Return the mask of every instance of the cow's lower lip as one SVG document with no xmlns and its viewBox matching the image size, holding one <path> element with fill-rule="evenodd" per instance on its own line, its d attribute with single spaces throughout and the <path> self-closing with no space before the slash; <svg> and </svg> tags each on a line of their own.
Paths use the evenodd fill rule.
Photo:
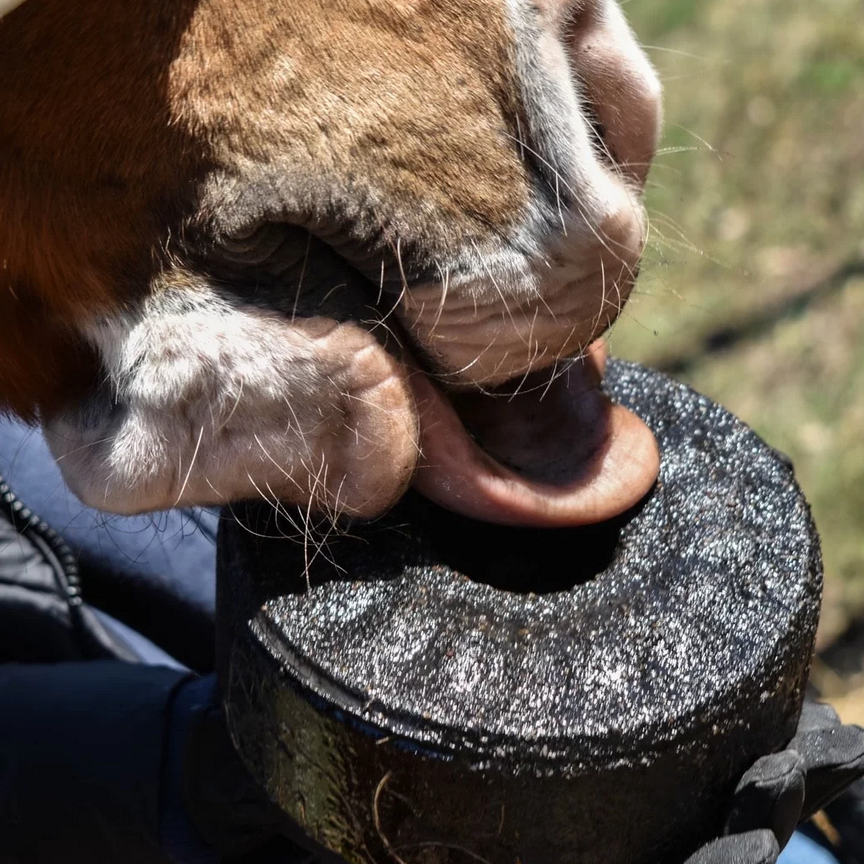
<svg viewBox="0 0 864 864">
<path fill-rule="evenodd" d="M 653 434 L 641 419 L 624 407 L 611 402 L 599 387 L 606 353 L 601 343 L 595 343 L 584 358 L 572 362 L 564 373 L 536 373 L 525 380 L 518 395 L 492 394 L 458 394 L 449 399 L 422 373 L 410 376 L 420 418 L 421 459 L 413 484 L 419 492 L 440 505 L 475 519 L 511 525 L 562 527 L 594 523 L 616 516 L 638 503 L 654 484 L 659 470 L 659 454 Z"/>
</svg>

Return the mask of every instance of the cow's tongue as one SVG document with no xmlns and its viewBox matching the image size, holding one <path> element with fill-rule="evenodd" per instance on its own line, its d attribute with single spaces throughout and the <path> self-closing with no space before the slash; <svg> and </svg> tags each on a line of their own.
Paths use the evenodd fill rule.
<svg viewBox="0 0 864 864">
<path fill-rule="evenodd" d="M 550 372 L 534 373 L 521 383 L 519 395 L 461 393 L 446 398 L 424 374 L 411 376 L 421 420 L 421 462 L 414 481 L 415 489 L 440 505 L 476 519 L 514 525 L 560 527 L 598 522 L 619 514 L 636 504 L 653 485 L 659 471 L 659 455 L 653 434 L 635 414 L 609 400 L 599 389 L 606 352 L 598 342 L 585 357 L 550 379 Z"/>
</svg>

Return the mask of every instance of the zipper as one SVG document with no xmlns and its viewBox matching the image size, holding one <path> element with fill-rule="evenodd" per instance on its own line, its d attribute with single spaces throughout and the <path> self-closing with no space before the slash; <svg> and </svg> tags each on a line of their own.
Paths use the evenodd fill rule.
<svg viewBox="0 0 864 864">
<path fill-rule="evenodd" d="M 5 478 L 0 473 L 0 513 L 7 517 L 16 531 L 30 542 L 41 554 L 53 572 L 58 593 L 65 601 L 69 610 L 70 623 L 77 637 L 77 643 L 83 655 L 81 659 L 113 659 L 128 662 L 140 662 L 140 658 L 121 636 L 108 629 L 104 624 L 84 602 L 82 595 L 82 582 L 76 555 L 60 534 L 24 503 L 9 485 Z"/>
<path fill-rule="evenodd" d="M 76 609 L 82 605 L 80 576 L 76 558 L 70 547 L 56 531 L 29 508 L 24 503 L 9 486 L 4 477 L 0 473 L 0 510 L 6 514 L 17 531 L 36 545 L 52 566 L 58 585 L 71 609 Z"/>
</svg>

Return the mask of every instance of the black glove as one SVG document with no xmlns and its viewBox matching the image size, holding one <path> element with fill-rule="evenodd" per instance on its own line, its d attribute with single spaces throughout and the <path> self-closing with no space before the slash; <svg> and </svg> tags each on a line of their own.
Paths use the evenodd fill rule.
<svg viewBox="0 0 864 864">
<path fill-rule="evenodd" d="M 805 703 L 795 736 L 784 751 L 760 758 L 744 775 L 736 789 L 723 836 L 700 849 L 687 860 L 686 864 L 773 864 L 789 840 L 797 825 L 824 807 L 864 774 L 864 731 L 857 726 L 843 725 L 832 708 L 825 704 Z"/>
</svg>

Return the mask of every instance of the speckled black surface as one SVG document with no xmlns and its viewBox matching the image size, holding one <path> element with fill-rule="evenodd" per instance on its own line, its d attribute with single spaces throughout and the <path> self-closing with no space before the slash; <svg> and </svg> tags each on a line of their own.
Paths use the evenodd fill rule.
<svg viewBox="0 0 864 864">
<path fill-rule="evenodd" d="M 317 838 L 352 862 L 390 862 L 388 848 L 409 864 L 443 864 L 483 860 L 493 864 L 672 864 L 720 827 L 725 800 L 739 775 L 756 757 L 784 745 L 794 730 L 810 659 L 821 590 L 821 556 L 808 508 L 786 463 L 731 414 L 690 390 L 645 368 L 612 361 L 605 384 L 613 397 L 641 415 L 656 433 L 662 452 L 661 480 L 640 508 L 620 520 L 590 529 L 543 531 L 482 526 L 410 496 L 386 518 L 332 539 L 304 576 L 311 548 L 277 537 L 284 528 L 267 505 L 249 505 L 224 521 L 220 542 L 220 660 L 230 722 L 244 759 L 277 800 Z"/>
</svg>

